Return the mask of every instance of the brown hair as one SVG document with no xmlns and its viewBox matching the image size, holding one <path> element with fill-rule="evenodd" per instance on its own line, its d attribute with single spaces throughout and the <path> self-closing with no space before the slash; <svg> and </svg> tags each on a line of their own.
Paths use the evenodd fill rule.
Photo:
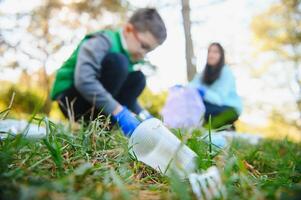
<svg viewBox="0 0 301 200">
<path fill-rule="evenodd" d="M 220 54 L 220 59 L 217 65 L 216 66 L 212 66 L 207 63 L 209 62 L 207 62 L 201 78 L 203 80 L 201 80 L 204 84 L 209 85 L 213 84 L 220 76 L 220 74 L 224 65 L 225 65 L 225 55 L 224 48 L 220 45 L 222 44 L 218 43 L 214 42 L 216 43 L 212 43 L 209 45 L 208 52 L 209 54 L 209 51 L 212 46 L 216 46 L 219 50 Z"/>
<path fill-rule="evenodd" d="M 157 40 L 159 44 L 162 44 L 165 40 L 167 36 L 167 33 L 165 25 L 161 17 L 155 8 L 142 8 L 140 9 L 139 9 L 133 14 L 129 20 L 130 23 L 140 32 L 144 32 L 149 31 Z"/>
</svg>

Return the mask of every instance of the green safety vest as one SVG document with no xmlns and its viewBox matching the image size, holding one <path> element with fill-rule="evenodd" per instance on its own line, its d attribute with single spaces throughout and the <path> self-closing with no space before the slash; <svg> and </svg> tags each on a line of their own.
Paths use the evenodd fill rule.
<svg viewBox="0 0 301 200">
<path fill-rule="evenodd" d="M 55 80 L 51 91 L 51 99 L 54 100 L 63 92 L 68 89 L 72 87 L 74 83 L 74 73 L 77 60 L 78 53 L 80 48 L 83 43 L 84 42 L 92 37 L 96 34 L 103 34 L 110 40 L 111 44 L 111 48 L 109 49 L 109 53 L 121 53 L 123 54 L 130 59 L 129 53 L 122 47 L 122 45 L 119 31 L 107 30 L 103 30 L 95 33 L 92 33 L 87 35 L 82 39 L 80 43 L 71 55 L 63 64 L 58 70 L 56 74 Z M 129 72 L 133 71 L 133 65 L 137 63 L 130 62 L 129 67 Z"/>
</svg>

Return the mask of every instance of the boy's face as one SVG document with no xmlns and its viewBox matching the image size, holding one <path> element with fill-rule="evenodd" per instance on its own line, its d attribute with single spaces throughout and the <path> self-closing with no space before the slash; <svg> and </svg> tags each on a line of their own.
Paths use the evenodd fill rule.
<svg viewBox="0 0 301 200">
<path fill-rule="evenodd" d="M 129 24 L 126 24 L 123 31 L 124 31 L 124 35 L 131 58 L 132 61 L 137 61 L 143 59 L 147 53 L 155 49 L 159 45 L 157 41 L 153 35 L 149 32 L 139 32 L 132 26 L 134 25 L 127 23 Z"/>
</svg>

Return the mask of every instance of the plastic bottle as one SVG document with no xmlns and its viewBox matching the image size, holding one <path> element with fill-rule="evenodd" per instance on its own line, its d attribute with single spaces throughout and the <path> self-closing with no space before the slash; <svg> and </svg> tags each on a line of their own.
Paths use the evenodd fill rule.
<svg viewBox="0 0 301 200">
<path fill-rule="evenodd" d="M 134 131 L 129 140 L 129 144 L 130 152 L 140 161 L 146 164 L 160 172 L 170 176 L 172 172 L 176 173 L 181 177 L 186 177 L 186 175 L 195 171 L 195 159 L 197 156 L 193 151 L 184 144 L 172 133 L 165 127 L 161 121 L 155 118 L 151 118 L 142 122 Z"/>
</svg>

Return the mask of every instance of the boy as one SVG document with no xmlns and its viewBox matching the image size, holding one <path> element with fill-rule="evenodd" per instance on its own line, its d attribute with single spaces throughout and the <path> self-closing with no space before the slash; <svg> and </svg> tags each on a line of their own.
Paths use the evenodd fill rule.
<svg viewBox="0 0 301 200">
<path fill-rule="evenodd" d="M 58 71 L 55 80 L 52 90 L 52 99 L 58 101 L 60 109 L 66 117 L 70 116 L 70 110 L 76 121 L 82 118 L 86 121 L 96 118 L 100 112 L 106 115 L 111 115 L 119 124 L 125 135 L 130 135 L 140 122 L 135 118 L 134 113 L 144 119 L 149 117 L 149 113 L 141 108 L 137 101 L 137 99 L 145 87 L 146 82 L 145 77 L 142 72 L 133 70 L 133 65 L 141 61 L 145 55 L 163 43 L 167 37 L 165 24 L 156 10 L 152 8 L 144 8 L 136 11 L 122 29 L 116 31 L 112 30 L 105 30 L 90 34 L 85 37 L 71 56 Z"/>
</svg>

